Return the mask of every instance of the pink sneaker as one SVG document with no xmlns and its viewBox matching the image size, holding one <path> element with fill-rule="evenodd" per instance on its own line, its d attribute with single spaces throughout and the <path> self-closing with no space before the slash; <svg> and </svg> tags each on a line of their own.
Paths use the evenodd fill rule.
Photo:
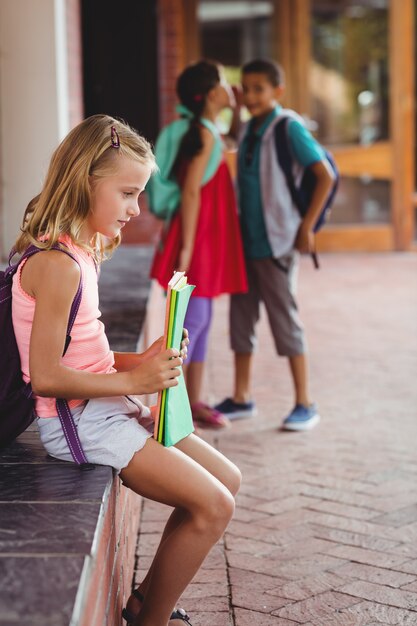
<svg viewBox="0 0 417 626">
<path fill-rule="evenodd" d="M 192 405 L 191 408 L 193 420 L 196 425 L 202 428 L 213 428 L 218 429 L 231 426 L 229 420 L 221 413 L 217 410 L 202 402 L 199 402 Z"/>
</svg>

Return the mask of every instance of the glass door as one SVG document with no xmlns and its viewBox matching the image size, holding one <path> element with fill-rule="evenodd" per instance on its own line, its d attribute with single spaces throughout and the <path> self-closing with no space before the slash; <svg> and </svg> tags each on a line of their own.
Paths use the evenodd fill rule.
<svg viewBox="0 0 417 626">
<path fill-rule="evenodd" d="M 341 183 L 330 226 L 321 236 L 321 243 L 327 249 L 352 249 L 385 250 L 409 247 L 409 234 L 404 226 L 411 211 L 411 188 L 407 181 L 408 173 L 394 166 L 401 149 L 399 143 L 404 136 L 406 112 L 401 110 L 399 99 L 408 87 L 399 77 L 399 72 L 407 73 L 412 62 L 412 55 L 400 58 L 401 36 L 407 37 L 407 30 L 402 33 L 397 24 L 401 19 L 399 9 L 392 0 L 309 0 L 310 53 L 309 66 L 309 112 L 311 126 L 320 142 L 329 147 L 336 157 L 341 173 Z M 403 151 L 410 150 L 410 160 L 412 151 L 410 143 L 402 147 Z M 412 6 L 406 0 L 401 8 L 407 10 L 407 5 Z"/>
<path fill-rule="evenodd" d="M 283 65 L 287 75 L 287 105 L 302 113 L 316 137 L 334 153 L 341 173 L 341 183 L 330 224 L 318 234 L 318 243 L 323 250 L 381 250 L 408 249 L 412 245 L 414 230 L 413 192 L 414 188 L 414 66 L 414 0 L 275 0 L 276 14 L 276 57 Z"/>
<path fill-rule="evenodd" d="M 347 0 L 333 2 L 313 0 L 311 12 L 311 41 L 310 82 L 312 126 L 319 140 L 333 150 L 345 172 L 341 180 L 337 205 L 332 218 L 332 224 L 390 224 L 391 185 L 388 170 L 380 165 L 386 155 L 389 139 L 388 0 L 369 0 L 360 4 Z M 358 159 L 362 161 L 358 171 Z"/>
</svg>

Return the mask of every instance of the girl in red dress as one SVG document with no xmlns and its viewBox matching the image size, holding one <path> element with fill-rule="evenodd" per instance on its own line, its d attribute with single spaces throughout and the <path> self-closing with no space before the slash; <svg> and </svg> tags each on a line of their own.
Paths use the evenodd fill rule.
<svg viewBox="0 0 417 626">
<path fill-rule="evenodd" d="M 243 292 L 247 290 L 246 274 L 234 191 L 228 167 L 221 153 L 214 173 L 207 181 L 207 167 L 213 169 L 213 159 L 218 150 L 221 139 L 214 123 L 221 110 L 235 105 L 233 92 L 216 64 L 205 61 L 201 61 L 187 67 L 178 78 L 177 91 L 181 104 L 181 111 L 189 120 L 188 128 L 182 138 L 171 174 L 178 182 L 181 192 L 180 205 L 167 230 L 165 229 L 155 255 L 150 275 L 165 288 L 175 270 L 187 272 L 189 283 L 197 286 L 190 301 L 184 326 L 188 329 L 190 341 L 185 375 L 194 421 L 202 426 L 223 427 L 228 425 L 227 418 L 201 401 L 201 395 L 204 363 L 206 358 L 209 328 L 211 323 L 213 298 L 221 294 Z"/>
</svg>

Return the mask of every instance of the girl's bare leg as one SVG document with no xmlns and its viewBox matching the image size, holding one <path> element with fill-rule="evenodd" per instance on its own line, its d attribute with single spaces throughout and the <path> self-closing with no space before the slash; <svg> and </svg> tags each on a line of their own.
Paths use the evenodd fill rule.
<svg viewBox="0 0 417 626">
<path fill-rule="evenodd" d="M 141 582 L 137 589 L 143 596 L 147 595 L 150 580 L 154 566 L 155 557 L 164 541 L 182 522 L 186 514 L 184 510 L 176 508 L 172 512 L 166 523 L 158 548 L 153 561 L 145 577 Z M 127 610 L 133 615 L 137 615 L 142 605 L 142 603 L 137 597 L 132 594 L 128 599 L 126 606 Z"/>
<path fill-rule="evenodd" d="M 184 449 L 166 448 L 150 439 L 142 450 L 135 454 L 128 466 L 121 473 L 121 478 L 126 485 L 145 497 L 173 506 L 182 511 L 182 517 L 177 515 L 160 546 L 154 560 L 144 602 L 135 623 L 139 626 L 166 626 L 176 601 L 198 570 L 205 557 L 223 533 L 234 511 L 234 500 L 228 488 L 217 478 L 190 456 L 194 455 L 209 463 L 219 474 L 230 482 L 231 488 L 237 489 L 239 481 L 238 469 L 215 450 L 210 455 L 209 446 L 193 435 L 179 444 Z"/>
<path fill-rule="evenodd" d="M 190 436 L 179 442 L 176 447 L 200 464 L 221 482 L 222 482 L 234 497 L 240 487 L 241 477 L 239 469 L 231 462 L 214 448 L 198 437 L 194 435 Z M 174 509 L 169 518 L 164 529 L 156 555 L 167 537 L 181 524 L 185 516 L 185 511 L 180 509 Z M 138 588 L 144 597 L 147 593 L 149 583 L 154 566 L 153 561 L 148 572 Z M 134 596 L 130 596 L 127 607 L 130 612 L 136 615 L 139 611 L 141 604 L 139 600 Z"/>
<path fill-rule="evenodd" d="M 220 481 L 229 491 L 234 497 L 240 488 L 241 480 L 241 474 L 237 466 L 221 453 L 212 446 L 196 435 L 192 434 L 176 444 L 176 447 L 189 457 L 198 463 Z"/>
</svg>

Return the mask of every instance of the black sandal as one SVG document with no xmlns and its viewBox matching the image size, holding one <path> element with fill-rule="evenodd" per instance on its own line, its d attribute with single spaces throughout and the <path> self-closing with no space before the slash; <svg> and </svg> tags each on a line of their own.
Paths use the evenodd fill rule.
<svg viewBox="0 0 417 626">
<path fill-rule="evenodd" d="M 190 618 L 184 609 L 180 608 L 174 610 L 170 616 L 170 620 L 181 620 L 190 626 L 192 626 L 189 620 Z M 122 618 L 127 622 L 128 626 L 134 623 L 137 616 L 131 613 L 127 608 L 123 608 L 122 613 Z M 132 593 L 137 599 L 143 602 L 144 598 L 143 594 L 136 589 Z"/>
</svg>

